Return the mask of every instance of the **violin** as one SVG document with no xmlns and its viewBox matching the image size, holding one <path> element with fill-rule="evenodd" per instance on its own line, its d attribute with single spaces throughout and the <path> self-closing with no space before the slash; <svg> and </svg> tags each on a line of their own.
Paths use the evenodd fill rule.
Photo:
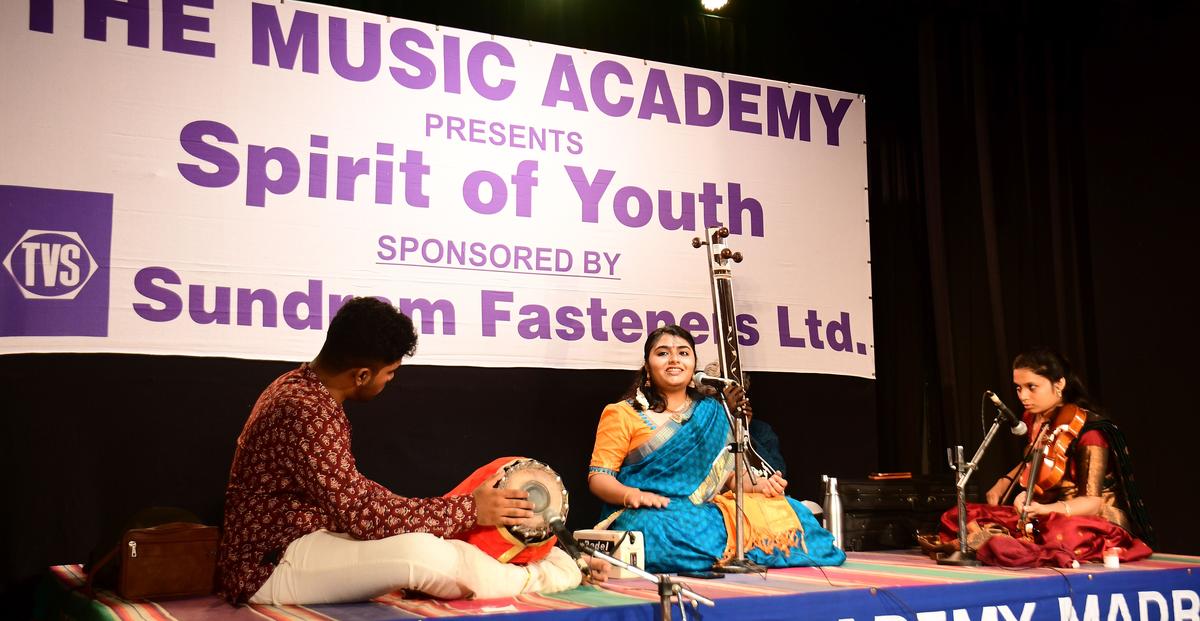
<svg viewBox="0 0 1200 621">
<path fill-rule="evenodd" d="M 1038 452 L 1042 453 L 1041 466 L 1033 473 L 1033 465 L 1022 474 L 1020 484 L 1028 490 L 1030 478 L 1034 481 L 1032 496 L 1027 493 L 1027 501 L 1036 496 L 1040 496 L 1060 482 L 1065 474 L 1069 460 L 1068 449 L 1079 435 L 1086 421 L 1087 411 L 1068 404 L 1061 406 L 1053 421 L 1045 424 L 1040 435 L 1043 441 L 1034 451 L 1035 458 Z"/>
<path fill-rule="evenodd" d="M 1019 522 L 1028 534 L 1036 537 L 1036 524 L 1028 517 L 1026 506 L 1036 498 L 1041 496 L 1058 484 L 1066 473 L 1069 457 L 1068 450 L 1080 433 L 1086 421 L 1087 411 L 1071 404 L 1067 404 L 1060 407 L 1053 420 L 1043 424 L 1036 439 L 1032 442 L 1029 467 L 1022 470 L 1019 482 L 1026 492 L 1025 499 Z"/>
</svg>

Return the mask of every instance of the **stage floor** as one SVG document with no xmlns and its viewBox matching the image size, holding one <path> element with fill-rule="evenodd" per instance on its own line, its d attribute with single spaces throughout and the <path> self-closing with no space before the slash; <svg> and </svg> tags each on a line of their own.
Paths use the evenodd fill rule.
<svg viewBox="0 0 1200 621">
<path fill-rule="evenodd" d="M 965 568 L 942 566 L 915 551 L 853 552 L 841 567 L 774 569 L 764 575 L 732 575 L 713 580 L 680 578 L 697 592 L 716 601 L 716 607 L 687 608 L 688 617 L 703 621 L 722 619 L 753 620 L 810 619 L 816 621 L 1088 621 L 1200 621 L 1200 557 L 1161 554 L 1114 569 L 1088 563 L 1078 569 L 1006 569 L 987 567 Z M 601 587 L 580 587 L 563 593 L 488 600 L 439 601 L 388 596 L 363 604 L 312 606 L 250 606 L 234 608 L 213 597 L 149 603 L 130 602 L 103 591 L 95 602 L 77 592 L 83 576 L 78 565 L 51 567 L 52 577 L 39 594 L 39 618 L 66 619 L 259 621 L 263 620 L 371 621 L 489 615 L 499 620 L 523 617 L 529 621 L 578 620 L 650 620 L 659 618 L 657 587 L 639 579 L 612 580 Z M 672 614 L 680 619 L 678 604 Z"/>
</svg>

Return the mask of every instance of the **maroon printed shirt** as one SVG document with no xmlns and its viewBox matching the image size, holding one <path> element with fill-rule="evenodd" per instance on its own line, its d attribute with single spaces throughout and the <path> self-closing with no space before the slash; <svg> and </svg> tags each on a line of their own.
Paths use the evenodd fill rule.
<svg viewBox="0 0 1200 621">
<path fill-rule="evenodd" d="M 220 595 L 232 603 L 244 603 L 261 588 L 291 541 L 321 529 L 348 534 L 360 540 L 378 539 L 409 532 L 425 532 L 449 538 L 475 527 L 476 511 L 473 496 L 404 499 L 358 472 L 351 450 L 351 427 L 342 406 L 338 404 L 307 363 L 275 380 L 259 397 L 240 435 L 226 491 L 223 531 L 219 550 L 218 567 Z"/>
</svg>

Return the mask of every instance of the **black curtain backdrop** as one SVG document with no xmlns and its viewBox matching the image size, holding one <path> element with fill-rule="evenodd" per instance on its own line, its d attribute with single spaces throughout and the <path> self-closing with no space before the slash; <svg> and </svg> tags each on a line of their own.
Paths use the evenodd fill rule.
<svg viewBox="0 0 1200 621">
<path fill-rule="evenodd" d="M 717 16 L 703 16 L 697 2 L 680 0 L 482 0 L 438 3 L 360 0 L 330 3 L 413 20 L 714 70 L 846 90 L 867 96 L 876 380 L 783 373 L 755 373 L 754 410 L 780 433 L 795 496 L 816 498 L 822 472 L 850 478 L 883 469 L 947 476 L 945 449 L 961 443 L 971 455 L 982 439 L 981 394 L 991 388 L 1015 408 L 1009 364 L 1017 352 L 1039 343 L 1063 350 L 1129 439 L 1140 482 L 1164 551 L 1200 554 L 1200 539 L 1189 525 L 1199 481 L 1190 454 L 1198 429 L 1195 401 L 1186 392 L 1196 374 L 1197 335 L 1189 301 L 1197 263 L 1189 243 L 1200 219 L 1190 182 L 1197 163 L 1192 66 L 1200 54 L 1193 30 L 1200 12 L 1192 1 L 968 2 L 949 0 L 821 3 L 735 0 Z M 293 363 L 176 357 L 32 354 L 0 356 L 5 451 L 1 458 L 10 507 L 2 521 L 6 602 L 21 602 L 41 567 L 79 560 L 133 512 L 148 505 L 184 506 L 219 524 L 223 488 L 237 433 L 259 391 Z M 496 455 L 517 454 L 540 458 L 559 470 L 572 494 L 571 527 L 590 525 L 598 506 L 586 491 L 584 475 L 597 416 L 630 382 L 629 371 L 404 367 L 379 400 L 349 406 L 360 469 L 406 496 L 440 494 Z M 992 446 L 977 478 L 984 488 L 1017 457 L 1019 441 L 1004 434 Z"/>
</svg>

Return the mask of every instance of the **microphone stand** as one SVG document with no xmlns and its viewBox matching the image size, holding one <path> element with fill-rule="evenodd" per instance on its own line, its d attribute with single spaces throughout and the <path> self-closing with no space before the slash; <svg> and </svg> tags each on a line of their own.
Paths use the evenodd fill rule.
<svg viewBox="0 0 1200 621">
<path fill-rule="evenodd" d="M 988 446 L 997 432 L 1003 419 L 1003 413 L 997 413 L 996 417 L 970 462 L 963 462 L 964 453 L 961 445 L 956 446 L 954 450 L 954 460 L 950 462 L 951 468 L 957 472 L 956 494 L 957 500 L 959 535 L 959 550 L 947 555 L 939 555 L 937 563 L 941 565 L 966 566 L 977 566 L 981 564 L 967 548 L 966 538 L 966 489 L 967 483 L 976 469 Z M 947 448 L 948 457 L 951 452 Z"/>
<path fill-rule="evenodd" d="M 739 411 L 736 416 L 731 413 L 723 391 L 718 391 L 718 399 L 724 408 L 727 418 L 733 426 L 734 440 L 730 446 L 735 462 L 735 555 L 726 564 L 713 566 L 713 571 L 724 573 L 763 573 L 765 568 L 745 558 L 744 531 L 744 516 L 743 505 L 744 501 L 743 478 L 748 472 L 754 485 L 756 475 L 746 467 L 745 458 L 748 443 L 744 413 Z"/>
<path fill-rule="evenodd" d="M 659 611 L 661 621 L 671 621 L 671 598 L 677 595 L 681 613 L 681 619 L 686 621 L 686 611 L 683 604 L 683 598 L 691 599 L 694 608 L 697 602 L 712 607 L 716 606 L 714 601 L 698 594 L 681 584 L 671 580 L 669 575 L 665 574 L 655 575 L 635 566 L 620 560 L 598 550 L 593 546 L 585 542 L 579 542 L 580 547 L 584 549 L 586 553 L 631 572 L 639 577 L 657 585 L 660 598 Z"/>
</svg>

